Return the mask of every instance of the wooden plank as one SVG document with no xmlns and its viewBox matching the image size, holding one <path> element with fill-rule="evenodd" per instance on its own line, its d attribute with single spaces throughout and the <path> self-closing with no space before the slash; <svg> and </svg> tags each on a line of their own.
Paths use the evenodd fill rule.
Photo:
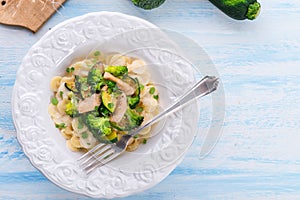
<svg viewBox="0 0 300 200">
<path fill-rule="evenodd" d="M 66 0 L 58 0 L 54 1 L 50 0 L 0 0 L 0 23 L 8 25 L 16 25 L 24 27 L 29 29 L 34 32 L 35 32 L 46 22 L 49 17 L 55 13 L 58 9 Z"/>
</svg>

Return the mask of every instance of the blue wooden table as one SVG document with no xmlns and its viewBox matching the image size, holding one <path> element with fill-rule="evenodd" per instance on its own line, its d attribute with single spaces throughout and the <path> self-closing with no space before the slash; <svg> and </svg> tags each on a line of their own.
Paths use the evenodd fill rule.
<svg viewBox="0 0 300 200">
<path fill-rule="evenodd" d="M 68 0 L 60 10 L 35 34 L 22 28 L 0 25 L 0 199 L 88 199 L 86 197 L 71 193 L 59 188 L 48 180 L 36 169 L 32 166 L 22 151 L 16 137 L 11 110 L 11 97 L 17 71 L 23 57 L 32 45 L 36 42 L 52 27 L 64 20 L 90 12 L 103 11 L 115 11 L 140 17 L 149 21 L 162 28 L 173 30 L 190 38 L 200 45 L 209 55 L 217 68 L 224 86 L 226 102 L 224 123 L 221 137 L 212 152 L 204 158 L 200 158 L 199 151 L 201 144 L 201 135 L 195 139 L 184 160 L 169 176 L 156 186 L 142 193 L 128 197 L 123 199 L 259 199 L 300 199 L 300 55 L 300 2 L 296 0 L 283 1 L 277 0 L 261 0 L 262 10 L 259 17 L 254 21 L 236 21 L 227 17 L 206 0 L 168 0 L 160 8 L 150 11 L 145 11 L 136 7 L 128 0 Z M 199 127 L 204 130 L 208 128 L 200 119 Z"/>
</svg>

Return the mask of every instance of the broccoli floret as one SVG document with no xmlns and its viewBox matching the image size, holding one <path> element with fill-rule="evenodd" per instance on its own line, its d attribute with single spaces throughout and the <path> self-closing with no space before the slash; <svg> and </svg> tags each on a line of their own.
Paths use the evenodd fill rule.
<svg viewBox="0 0 300 200">
<path fill-rule="evenodd" d="M 116 123 L 115 122 L 111 122 L 111 125 L 116 129 L 122 131 L 128 131 L 136 128 L 140 126 L 142 123 L 144 119 L 144 117 L 140 115 L 139 115 L 133 110 L 128 108 L 124 116 L 120 122 Z"/>
<path fill-rule="evenodd" d="M 97 68 L 98 67 L 93 67 L 90 71 L 88 75 L 87 82 L 91 87 L 92 92 L 95 93 L 96 91 L 100 91 L 100 89 L 104 84 L 105 86 L 105 80 L 103 78 L 101 69 Z"/>
<path fill-rule="evenodd" d="M 97 85 L 98 83 L 103 81 L 102 72 L 99 68 L 93 67 L 89 72 L 87 80 L 88 84 L 93 85 Z"/>
<path fill-rule="evenodd" d="M 131 97 L 127 97 L 128 104 L 131 109 L 137 108 L 136 107 L 140 101 L 140 99 L 139 95 L 137 96 Z"/>
<path fill-rule="evenodd" d="M 107 88 L 114 89 L 116 87 L 116 83 L 112 81 L 108 80 L 105 80 L 105 84 L 109 87 Z"/>
<path fill-rule="evenodd" d="M 71 92 L 69 95 L 69 97 L 72 99 L 66 104 L 66 108 L 65 113 L 71 117 L 76 117 L 78 115 L 77 104 L 78 106 L 78 101 L 74 94 L 74 93 Z"/>
<path fill-rule="evenodd" d="M 73 101 L 70 101 L 70 102 L 66 104 L 66 111 L 65 109 L 66 114 L 72 117 L 75 117 L 76 116 L 78 111 L 77 110 L 76 106 L 71 102 Z"/>
<path fill-rule="evenodd" d="M 132 0 L 132 1 L 134 4 L 135 5 L 142 8 L 146 10 L 148 10 L 159 7 L 161 5 L 166 1 L 164 0 Z"/>
<path fill-rule="evenodd" d="M 77 90 L 78 91 L 87 90 L 88 88 L 87 77 L 84 77 L 75 75 L 75 86 Z"/>
<path fill-rule="evenodd" d="M 105 83 L 106 86 L 107 84 L 108 90 L 107 89 L 108 93 L 116 92 L 118 88 L 116 83 L 112 81 L 108 80 L 105 80 L 104 84 Z"/>
<path fill-rule="evenodd" d="M 138 115 L 135 111 L 131 109 L 127 109 L 126 113 L 126 117 L 127 117 L 129 121 L 129 126 L 132 128 L 130 129 L 135 128 L 141 125 L 144 119 L 144 117 L 140 115 Z"/>
<path fill-rule="evenodd" d="M 94 110 L 89 112 L 89 114 L 93 114 L 94 116 L 99 117 L 100 115 L 100 113 L 99 113 L 101 105 L 99 106 L 95 106 Z"/>
<path fill-rule="evenodd" d="M 85 98 L 91 95 L 91 88 L 89 84 L 88 85 L 88 81 L 87 77 L 84 77 L 75 75 L 75 85 L 76 89 L 78 92 L 78 93 L 82 99 L 86 99 Z"/>
<path fill-rule="evenodd" d="M 86 117 L 86 123 L 90 130 L 96 138 L 99 138 L 104 135 L 110 135 L 112 132 L 111 126 L 109 120 L 109 118 L 103 117 L 98 117 L 93 114 L 94 113 L 88 113 Z"/>
<path fill-rule="evenodd" d="M 135 84 L 134 84 L 136 88 L 136 89 L 135 93 L 131 96 L 127 97 L 127 101 L 130 108 L 132 109 L 136 108 L 136 107 L 140 101 L 140 92 L 141 88 L 139 82 L 137 78 L 136 78 L 134 79 L 133 79 Z"/>
<path fill-rule="evenodd" d="M 105 68 L 105 72 L 108 72 L 114 76 L 119 77 L 117 76 L 121 76 L 128 73 L 128 69 L 127 66 L 109 66 Z"/>
<path fill-rule="evenodd" d="M 88 88 L 87 77 L 84 77 L 75 75 L 75 86 L 78 91 L 83 90 L 87 90 Z"/>
</svg>

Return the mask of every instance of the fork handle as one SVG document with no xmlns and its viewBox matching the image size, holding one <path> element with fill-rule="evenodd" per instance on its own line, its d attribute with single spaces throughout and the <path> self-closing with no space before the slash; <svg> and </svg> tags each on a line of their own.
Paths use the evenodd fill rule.
<svg viewBox="0 0 300 200">
<path fill-rule="evenodd" d="M 203 79 L 198 82 L 188 91 L 178 99 L 170 106 L 162 112 L 157 115 L 145 124 L 129 133 L 128 134 L 132 137 L 136 135 L 142 130 L 147 127 L 152 125 L 160 120 L 164 117 L 174 112 L 178 109 L 184 106 L 188 103 L 197 98 L 202 97 L 212 92 L 217 89 L 218 82 L 218 78 L 217 78 L 213 76 L 205 76 Z"/>
</svg>

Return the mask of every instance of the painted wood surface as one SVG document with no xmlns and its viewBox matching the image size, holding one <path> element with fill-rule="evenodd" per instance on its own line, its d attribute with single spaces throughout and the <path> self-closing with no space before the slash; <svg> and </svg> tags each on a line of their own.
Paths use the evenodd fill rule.
<svg viewBox="0 0 300 200">
<path fill-rule="evenodd" d="M 30 164 L 17 142 L 12 119 L 11 108 L 11 94 L 17 71 L 23 57 L 31 46 L 41 38 L 50 28 L 67 19 L 87 13 L 98 11 L 114 11 L 137 16 L 145 19 L 163 28 L 174 30 L 189 37 L 199 44 L 209 54 L 219 73 L 224 86 L 226 101 L 226 113 L 222 136 L 212 152 L 203 159 L 199 159 L 199 151 L 202 140 L 201 133 L 195 140 L 182 163 L 164 180 L 156 186 L 142 193 L 128 197 L 124 199 L 233 199 L 300 199 L 300 62 L 300 2 L 296 0 L 283 1 L 277 0 L 260 0 L 263 9 L 256 21 L 236 21 L 227 17 L 206 0 L 168 0 L 159 8 L 152 11 L 144 11 L 132 5 L 130 0 L 115 0 L 111 1 L 103 0 L 69 0 L 64 5 L 36 34 L 22 28 L 0 25 L 0 199 L 88 199 L 88 198 L 60 189 L 48 180 Z M 209 127 L 205 117 L 199 121 L 199 129 L 204 131 Z M 207 112 L 204 107 L 203 113 Z"/>
</svg>

